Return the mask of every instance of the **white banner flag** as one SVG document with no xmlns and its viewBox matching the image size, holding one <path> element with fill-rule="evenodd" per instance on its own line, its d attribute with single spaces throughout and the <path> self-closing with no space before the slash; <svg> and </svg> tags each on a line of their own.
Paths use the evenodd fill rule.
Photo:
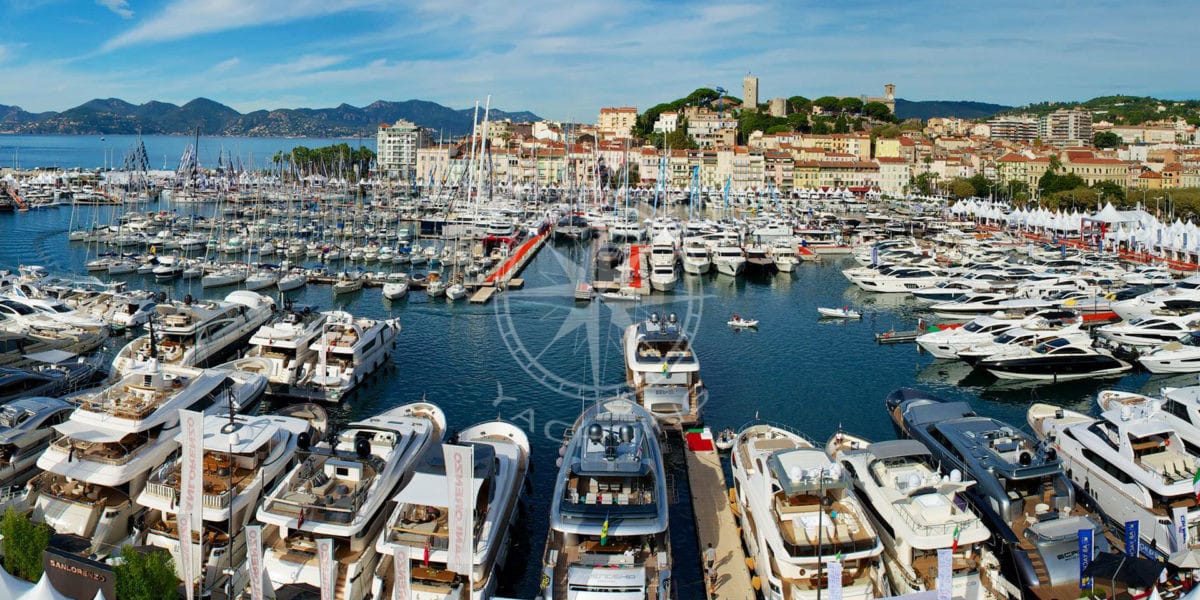
<svg viewBox="0 0 1200 600">
<path fill-rule="evenodd" d="M 953 553 L 951 549 L 947 548 L 939 548 L 937 556 L 937 564 L 938 568 L 936 584 L 937 588 L 937 600 L 951 600 L 952 596 L 953 580 Z"/>
<path fill-rule="evenodd" d="M 246 526 L 246 536 L 249 574 L 251 586 L 251 600 L 264 600 L 263 579 L 264 574 L 262 568 L 263 557 L 262 540 L 262 527 L 257 525 Z"/>
<path fill-rule="evenodd" d="M 410 559 L 407 548 L 398 548 L 394 557 L 394 587 L 393 600 L 410 600 L 411 596 L 411 584 Z"/>
<path fill-rule="evenodd" d="M 474 494 L 473 487 L 473 446 L 460 446 L 445 444 L 443 449 L 448 485 L 448 523 L 449 529 L 447 569 L 454 572 L 470 577 L 473 569 L 474 544 L 472 539 L 473 531 Z"/>
<path fill-rule="evenodd" d="M 203 479 L 203 444 L 204 418 L 203 413 L 180 409 L 179 413 L 182 435 L 182 459 L 181 468 L 180 511 L 191 514 L 193 518 L 192 528 L 196 529 L 202 513 Z"/>
<path fill-rule="evenodd" d="M 828 582 L 829 600 L 842 600 L 843 595 L 842 582 L 842 564 L 838 561 L 831 561 L 826 563 L 826 569 Z"/>
<path fill-rule="evenodd" d="M 336 567 L 333 558 L 333 543 L 332 539 L 326 538 L 316 540 L 319 563 L 321 600 L 334 600 L 335 596 L 335 587 L 337 579 L 336 572 Z"/>
<path fill-rule="evenodd" d="M 194 585 L 195 576 L 193 568 L 193 556 L 191 514 L 187 512 L 179 512 L 177 516 L 177 525 L 180 547 L 180 567 L 182 578 L 185 588 L 187 600 L 194 600 Z"/>
</svg>

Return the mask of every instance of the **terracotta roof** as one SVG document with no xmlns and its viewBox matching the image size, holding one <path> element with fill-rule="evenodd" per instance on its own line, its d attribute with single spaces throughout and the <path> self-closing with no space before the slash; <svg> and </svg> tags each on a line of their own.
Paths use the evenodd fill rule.
<svg viewBox="0 0 1200 600">
<path fill-rule="evenodd" d="M 1154 171 L 1149 171 L 1149 170 L 1142 173 L 1139 177 L 1141 179 L 1161 179 L 1162 177 L 1160 174 Z"/>
<path fill-rule="evenodd" d="M 1008 153 L 998 159 L 997 158 L 997 162 L 1016 163 L 1029 162 L 1029 159 L 1022 155 L 1014 153 Z"/>
<path fill-rule="evenodd" d="M 909 162 L 907 160 L 901 157 L 876 157 L 875 161 L 882 164 L 886 163 L 891 164 L 906 164 Z"/>
</svg>

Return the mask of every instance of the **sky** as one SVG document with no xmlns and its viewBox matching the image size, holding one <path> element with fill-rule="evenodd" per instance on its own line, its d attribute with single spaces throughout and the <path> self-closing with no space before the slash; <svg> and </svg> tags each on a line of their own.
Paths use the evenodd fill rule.
<svg viewBox="0 0 1200 600">
<path fill-rule="evenodd" d="M 723 87 L 740 97 L 745 74 L 759 76 L 760 102 L 776 96 L 881 95 L 884 83 L 895 83 L 898 97 L 913 100 L 973 100 L 1015 105 L 1046 100 L 1079 100 L 1115 93 L 1180 99 L 1200 97 L 1200 80 L 1195 76 L 1193 39 L 1200 3 L 1169 0 L 1146 5 L 1137 2 L 1022 0 L 1000 2 L 739 0 L 709 2 L 617 0 L 0 0 L 0 102 L 35 112 L 66 109 L 94 98 L 116 97 L 138 104 L 152 100 L 181 103 L 203 96 L 241 110 L 368 104 L 376 100 L 423 99 L 462 109 L 491 95 L 493 108 L 531 111 L 550 119 L 593 122 L 601 106 L 649 106 L 683 96 L 698 87 Z"/>
</svg>

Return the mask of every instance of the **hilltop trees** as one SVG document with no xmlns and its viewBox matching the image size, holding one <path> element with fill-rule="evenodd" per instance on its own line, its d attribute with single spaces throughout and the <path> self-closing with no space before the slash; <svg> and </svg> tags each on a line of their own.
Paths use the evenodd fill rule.
<svg viewBox="0 0 1200 600">
<path fill-rule="evenodd" d="M 1103 131 L 1094 133 L 1093 140 L 1094 146 L 1098 148 L 1114 148 L 1120 145 L 1121 141 L 1122 141 L 1120 136 L 1110 131 Z"/>
</svg>

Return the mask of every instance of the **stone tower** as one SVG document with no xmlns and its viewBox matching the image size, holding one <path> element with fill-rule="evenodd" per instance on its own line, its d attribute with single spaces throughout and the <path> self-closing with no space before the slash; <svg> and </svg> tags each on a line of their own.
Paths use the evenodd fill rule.
<svg viewBox="0 0 1200 600">
<path fill-rule="evenodd" d="M 758 78 L 749 73 L 743 80 L 743 110 L 747 110 L 756 111 L 758 104 Z"/>
<path fill-rule="evenodd" d="M 885 88 L 884 103 L 894 115 L 895 113 L 895 85 L 890 83 L 884 86 Z"/>
</svg>

